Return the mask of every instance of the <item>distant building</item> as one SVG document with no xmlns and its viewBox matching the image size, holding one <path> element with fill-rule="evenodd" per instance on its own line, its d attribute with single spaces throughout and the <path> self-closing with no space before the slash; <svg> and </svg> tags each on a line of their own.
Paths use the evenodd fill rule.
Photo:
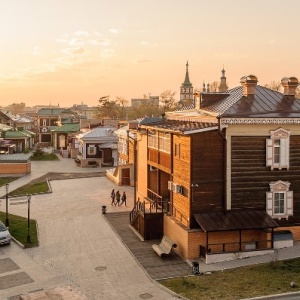
<svg viewBox="0 0 300 300">
<path fill-rule="evenodd" d="M 159 96 L 149 96 L 149 98 L 141 98 L 131 99 L 131 107 L 137 107 L 143 105 L 150 105 L 154 106 L 159 107 Z"/>
</svg>

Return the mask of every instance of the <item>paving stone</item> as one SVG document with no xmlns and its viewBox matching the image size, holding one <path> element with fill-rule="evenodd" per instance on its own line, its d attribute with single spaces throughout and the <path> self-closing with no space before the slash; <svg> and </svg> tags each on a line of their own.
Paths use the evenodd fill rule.
<svg viewBox="0 0 300 300">
<path fill-rule="evenodd" d="M 35 281 L 25 272 L 19 272 L 21 273 L 9 274 L 11 275 L 1 276 L 0 279 L 0 290 L 8 289 L 9 288 L 26 284 L 33 282 Z"/>
<path fill-rule="evenodd" d="M 20 269 L 18 265 L 13 261 L 9 258 L 3 258 L 5 259 L 0 259 L 0 273 L 4 273 L 9 272 Z"/>
</svg>

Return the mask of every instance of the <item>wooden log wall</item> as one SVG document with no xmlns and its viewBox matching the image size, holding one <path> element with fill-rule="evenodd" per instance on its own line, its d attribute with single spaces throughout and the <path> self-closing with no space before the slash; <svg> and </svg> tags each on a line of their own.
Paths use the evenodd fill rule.
<svg viewBox="0 0 300 300">
<path fill-rule="evenodd" d="M 231 199 L 232 209 L 237 209 L 244 208 L 266 210 L 266 192 L 270 191 L 269 183 L 280 180 L 290 182 L 290 189 L 294 194 L 294 216 L 289 218 L 289 220 L 278 220 L 279 225 L 286 225 L 300 222 L 300 136 L 290 136 L 290 165 L 289 170 L 284 169 L 280 170 L 276 169 L 272 170 L 266 166 L 266 139 L 269 137 L 233 137 L 231 139 Z"/>
</svg>

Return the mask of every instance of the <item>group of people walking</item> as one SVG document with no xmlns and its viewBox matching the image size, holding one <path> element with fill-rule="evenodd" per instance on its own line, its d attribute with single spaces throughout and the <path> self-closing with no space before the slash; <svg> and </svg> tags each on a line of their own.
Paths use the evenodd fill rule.
<svg viewBox="0 0 300 300">
<path fill-rule="evenodd" d="M 122 195 L 122 197 L 119 191 L 115 192 L 114 188 L 111 193 L 111 205 L 120 206 L 122 206 L 122 204 L 125 204 L 126 207 L 126 195 L 125 190 Z"/>
</svg>

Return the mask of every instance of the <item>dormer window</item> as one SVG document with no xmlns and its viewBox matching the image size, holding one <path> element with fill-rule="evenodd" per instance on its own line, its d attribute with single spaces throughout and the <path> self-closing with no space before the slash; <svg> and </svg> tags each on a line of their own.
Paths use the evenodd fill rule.
<svg viewBox="0 0 300 300">
<path fill-rule="evenodd" d="M 270 183 L 270 192 L 266 192 L 266 210 L 269 215 L 276 219 L 287 218 L 292 215 L 293 215 L 293 191 L 289 191 L 289 189 L 290 183 L 279 180 L 280 181 Z"/>
<path fill-rule="evenodd" d="M 266 139 L 266 165 L 271 167 L 271 170 L 276 169 L 288 169 L 289 167 L 289 151 L 290 135 L 290 131 L 285 130 L 281 128 L 278 129 L 274 131 L 270 131 L 270 139 Z"/>
</svg>

